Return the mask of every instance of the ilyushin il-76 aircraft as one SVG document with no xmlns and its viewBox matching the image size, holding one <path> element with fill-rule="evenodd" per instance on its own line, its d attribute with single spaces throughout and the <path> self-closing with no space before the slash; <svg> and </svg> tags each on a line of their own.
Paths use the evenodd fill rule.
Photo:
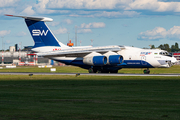
<svg viewBox="0 0 180 120">
<path fill-rule="evenodd" d="M 149 68 L 168 68 L 175 64 L 177 60 L 173 57 L 166 51 L 157 49 L 143 49 L 134 47 L 130 47 L 117 45 L 97 47 L 87 46 L 82 46 L 70 47 L 57 40 L 57 39 L 48 27 L 45 22 L 49 22 L 54 20 L 53 19 L 45 17 L 31 17 L 27 16 L 7 15 L 6 13 L 6 16 L 16 17 L 20 17 L 25 19 L 26 24 L 35 43 L 32 49 L 32 51 L 36 52 L 36 55 L 48 58 L 59 62 L 64 63 L 67 65 L 71 65 L 78 66 L 82 68 L 86 69 L 91 73 L 97 73 L 95 72 L 102 73 L 118 73 L 118 69 L 119 70 L 123 68 L 145 68 L 144 71 L 145 74 L 149 74 L 150 72 Z"/>
</svg>

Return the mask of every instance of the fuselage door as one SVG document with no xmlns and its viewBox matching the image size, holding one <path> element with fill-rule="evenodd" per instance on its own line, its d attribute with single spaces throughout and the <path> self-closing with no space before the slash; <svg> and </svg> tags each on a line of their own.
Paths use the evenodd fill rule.
<svg viewBox="0 0 180 120">
<path fill-rule="evenodd" d="M 141 64 L 143 65 L 147 65 L 146 58 L 146 56 L 141 56 Z"/>
</svg>

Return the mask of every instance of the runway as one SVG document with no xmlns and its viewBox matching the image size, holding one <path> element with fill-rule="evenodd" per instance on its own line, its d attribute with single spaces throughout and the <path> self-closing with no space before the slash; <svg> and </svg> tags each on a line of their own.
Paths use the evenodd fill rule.
<svg viewBox="0 0 180 120">
<path fill-rule="evenodd" d="M 127 74 L 119 73 L 115 74 L 105 73 L 35 73 L 21 72 L 1 72 L 0 75 L 31 75 L 29 74 L 33 75 L 31 74 L 36 75 L 74 75 L 74 76 L 78 75 L 82 75 L 95 76 L 180 76 L 180 74 Z"/>
</svg>

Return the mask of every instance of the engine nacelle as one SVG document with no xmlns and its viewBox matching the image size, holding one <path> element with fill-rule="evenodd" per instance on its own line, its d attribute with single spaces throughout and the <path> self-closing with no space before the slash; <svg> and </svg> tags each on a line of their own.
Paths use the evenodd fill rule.
<svg viewBox="0 0 180 120">
<path fill-rule="evenodd" d="M 102 66 L 107 64 L 107 57 L 102 55 L 100 56 L 94 56 L 86 57 L 83 59 L 83 63 L 89 65 L 98 66 Z"/>
<path fill-rule="evenodd" d="M 115 52 L 110 51 L 104 54 L 104 56 L 106 56 L 108 60 L 107 64 L 112 65 L 122 64 L 123 62 L 123 56 L 120 55 Z"/>
<path fill-rule="evenodd" d="M 123 63 L 123 57 L 120 55 L 110 55 L 108 59 L 108 61 L 110 65 L 121 64 Z"/>
</svg>

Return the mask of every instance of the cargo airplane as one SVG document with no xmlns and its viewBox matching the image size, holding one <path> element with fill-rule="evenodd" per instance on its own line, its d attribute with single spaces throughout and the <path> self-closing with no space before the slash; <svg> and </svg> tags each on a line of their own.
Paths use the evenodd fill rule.
<svg viewBox="0 0 180 120">
<path fill-rule="evenodd" d="M 149 74 L 150 72 L 149 68 L 168 68 L 175 64 L 177 60 L 173 57 L 166 51 L 157 49 L 144 49 L 133 47 L 123 46 L 117 45 L 97 47 L 88 46 L 84 46 L 70 47 L 57 40 L 57 39 L 48 27 L 45 22 L 53 21 L 53 19 L 45 17 L 31 17 L 27 16 L 7 15 L 6 13 L 6 16 L 16 17 L 20 17 L 25 19 L 26 24 L 35 43 L 33 48 L 31 49 L 39 56 L 46 57 L 53 60 L 70 65 L 78 66 L 82 68 L 90 70 L 89 71 L 89 73 L 97 73 L 95 72 L 102 73 L 118 73 L 118 69 L 119 70 L 123 68 L 145 68 L 144 72 L 145 74 Z"/>
</svg>

